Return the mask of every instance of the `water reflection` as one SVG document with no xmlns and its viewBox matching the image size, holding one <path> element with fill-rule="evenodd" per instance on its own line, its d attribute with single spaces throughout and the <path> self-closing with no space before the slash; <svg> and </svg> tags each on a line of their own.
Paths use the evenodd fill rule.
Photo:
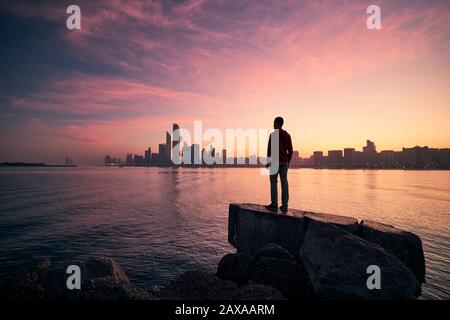
<svg viewBox="0 0 450 320">
<path fill-rule="evenodd" d="M 259 171 L 252 169 L 100 168 L 40 168 L 0 169 L 0 245 L 2 252 L 0 259 L 0 275 L 45 256 L 56 259 L 74 259 L 91 255 L 110 255 L 119 261 L 133 280 L 143 286 L 166 283 L 182 271 L 199 266 L 214 269 L 222 255 L 234 250 L 227 242 L 228 206 L 230 202 L 250 202 L 266 204 L 269 198 L 269 177 L 258 175 Z M 290 207 L 313 211 L 326 212 L 350 216 L 360 219 L 372 219 L 391 224 L 417 233 L 422 237 L 427 263 L 427 283 L 424 287 L 424 298 L 449 298 L 450 280 L 449 261 L 450 235 L 450 171 L 421 171 L 325 170 L 291 169 L 289 173 L 290 193 Z"/>
</svg>

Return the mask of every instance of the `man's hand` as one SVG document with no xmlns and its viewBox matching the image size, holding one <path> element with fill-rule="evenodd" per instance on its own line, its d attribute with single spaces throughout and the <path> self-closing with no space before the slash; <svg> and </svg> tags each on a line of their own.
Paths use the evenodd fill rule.
<svg viewBox="0 0 450 320">
<path fill-rule="evenodd" d="M 267 168 L 269 168 L 271 165 L 271 163 L 269 162 L 264 166 Z"/>
</svg>

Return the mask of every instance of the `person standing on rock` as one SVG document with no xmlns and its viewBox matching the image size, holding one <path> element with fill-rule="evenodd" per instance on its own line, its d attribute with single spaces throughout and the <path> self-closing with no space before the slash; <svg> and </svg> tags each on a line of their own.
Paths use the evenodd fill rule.
<svg viewBox="0 0 450 320">
<path fill-rule="evenodd" d="M 285 120 L 281 117 L 276 117 L 274 120 L 274 127 L 275 131 L 270 135 L 268 144 L 267 153 L 268 158 L 272 157 L 272 147 L 271 142 L 275 132 L 277 133 L 279 140 L 279 164 L 277 172 L 271 172 L 270 177 L 271 200 L 271 204 L 266 206 L 267 209 L 274 211 L 278 211 L 278 191 L 277 187 L 278 175 L 280 176 L 282 194 L 281 198 L 282 200 L 282 204 L 279 209 L 283 212 L 288 212 L 288 204 L 289 196 L 287 175 L 289 164 L 291 160 L 293 152 L 291 137 L 289 133 L 282 129 Z M 270 163 L 266 166 L 270 167 Z"/>
</svg>

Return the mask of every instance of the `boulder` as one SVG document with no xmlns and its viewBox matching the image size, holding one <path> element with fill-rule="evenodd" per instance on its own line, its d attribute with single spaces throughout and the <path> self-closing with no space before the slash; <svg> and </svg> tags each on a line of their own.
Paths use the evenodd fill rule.
<svg viewBox="0 0 450 320">
<path fill-rule="evenodd" d="M 413 233 L 398 229 L 392 226 L 369 220 L 365 220 L 360 223 L 358 235 L 362 238 L 370 242 L 377 244 L 393 254 L 409 268 L 420 282 L 421 283 L 425 283 L 425 259 L 421 239 Z"/>
<path fill-rule="evenodd" d="M 220 279 L 216 276 L 204 270 L 191 270 L 185 272 L 179 276 L 166 287 L 160 291 L 159 296 L 161 299 L 168 300 L 230 300 L 238 287 L 237 285 L 229 281 L 225 281 Z"/>
<path fill-rule="evenodd" d="M 269 244 L 274 243 L 289 251 L 292 255 L 297 256 L 303 240 L 305 229 L 305 222 L 302 211 L 296 210 L 289 210 L 288 214 L 280 214 L 267 210 L 264 206 L 251 204 L 230 204 L 229 209 L 228 242 L 235 247 L 238 253 L 252 255 L 257 251 Z"/>
<path fill-rule="evenodd" d="M 287 300 L 281 293 L 281 292 L 274 288 L 259 284 L 251 283 L 235 290 L 232 296 L 232 300 Z"/>
<path fill-rule="evenodd" d="M 357 234 L 358 230 L 358 220 L 354 218 L 350 217 L 321 213 L 305 212 L 304 217 L 311 220 L 325 222 L 336 226 L 348 232 L 353 234 Z"/>
<path fill-rule="evenodd" d="M 82 281 L 85 280 L 103 278 L 109 278 L 120 281 L 125 282 L 129 282 L 127 275 L 117 262 L 110 258 L 106 257 L 97 257 L 95 258 L 90 258 L 86 261 L 78 264 L 80 266 L 82 277 Z"/>
<path fill-rule="evenodd" d="M 240 254 L 226 254 L 220 261 L 218 266 L 217 275 L 220 279 L 233 281 L 239 285 L 245 284 L 249 278 L 250 269 L 252 261 L 252 257 L 248 255 Z"/>
<path fill-rule="evenodd" d="M 285 298 L 277 289 L 258 284 L 251 283 L 240 287 L 230 281 L 222 280 L 204 270 L 192 270 L 185 272 L 179 276 L 166 287 L 157 294 L 159 298 L 165 300 L 284 300 Z"/>
<path fill-rule="evenodd" d="M 89 281 L 87 285 L 80 290 L 74 291 L 73 299 L 86 300 L 156 300 L 155 296 L 148 292 L 134 286 L 128 282 L 123 281 L 108 277 L 104 278 L 99 278 Z"/>
<path fill-rule="evenodd" d="M 411 271 L 396 257 L 378 245 L 366 241 L 331 224 L 319 221 L 312 220 L 308 225 L 300 255 L 310 279 L 316 295 L 320 299 L 415 299 L 420 293 L 420 285 Z M 369 289 L 367 285 L 367 279 L 372 275 L 367 273 L 367 268 L 372 265 L 378 265 L 381 271 L 381 289 Z"/>
<path fill-rule="evenodd" d="M 301 265 L 296 263 L 291 260 L 281 259 L 269 257 L 260 257 L 256 262 L 251 275 L 251 281 L 261 284 L 276 288 L 288 299 L 305 299 L 312 298 L 314 294 L 309 281 L 305 268 Z"/>
<path fill-rule="evenodd" d="M 228 242 L 235 247 L 238 253 L 252 255 L 267 245 L 273 243 L 283 248 L 288 251 L 296 258 L 298 258 L 299 251 L 302 245 L 308 222 L 312 220 L 326 222 L 334 225 L 355 235 L 358 230 L 358 220 L 354 218 L 322 213 L 316 213 L 293 209 L 289 209 L 288 213 L 282 214 L 268 210 L 264 206 L 255 204 L 230 204 L 229 209 L 228 232 Z"/>
<path fill-rule="evenodd" d="M 291 261 L 292 262 L 296 262 L 295 258 L 290 252 L 283 248 L 273 243 L 270 243 L 264 247 L 256 252 L 253 257 L 256 261 L 257 260 L 262 257 L 273 258 L 274 258 Z"/>
<path fill-rule="evenodd" d="M 147 300 L 155 298 L 150 294 L 135 287 L 130 283 L 125 273 L 122 269 L 113 259 L 99 257 L 101 258 L 91 258 L 86 261 L 67 263 L 62 262 L 52 263 L 48 258 L 41 261 L 34 267 L 30 269 L 13 275 L 0 284 L 0 298 L 5 299 L 72 299 L 83 300 L 87 299 L 104 300 Z M 69 290 L 66 285 L 67 277 L 69 276 L 66 272 L 68 266 L 73 264 L 79 266 L 81 271 L 81 289 Z"/>
</svg>

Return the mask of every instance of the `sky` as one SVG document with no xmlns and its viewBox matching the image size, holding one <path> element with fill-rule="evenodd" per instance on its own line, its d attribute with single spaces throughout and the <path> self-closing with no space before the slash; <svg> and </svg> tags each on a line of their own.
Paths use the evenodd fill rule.
<svg viewBox="0 0 450 320">
<path fill-rule="evenodd" d="M 353 147 L 360 151 L 366 139 L 374 140 L 378 150 L 396 150 L 417 145 L 450 148 L 450 1 L 376 1 L 381 10 L 381 30 L 368 30 L 366 8 L 373 2 L 357 1 L 226 0 L 160 1 L 23 1 L 17 0 L 0 2 L 0 162 L 11 161 L 62 163 L 67 156 L 77 163 L 101 163 L 106 154 L 124 159 L 127 152 L 142 154 L 149 145 L 155 151 L 175 122 L 189 129 L 195 121 L 202 121 L 204 129 L 271 129 L 274 116 L 284 116 L 286 129 L 291 135 L 295 149 L 305 158 L 317 150 L 323 151 Z M 75 3 L 81 8 L 81 30 L 68 30 L 66 7 Z"/>
</svg>

